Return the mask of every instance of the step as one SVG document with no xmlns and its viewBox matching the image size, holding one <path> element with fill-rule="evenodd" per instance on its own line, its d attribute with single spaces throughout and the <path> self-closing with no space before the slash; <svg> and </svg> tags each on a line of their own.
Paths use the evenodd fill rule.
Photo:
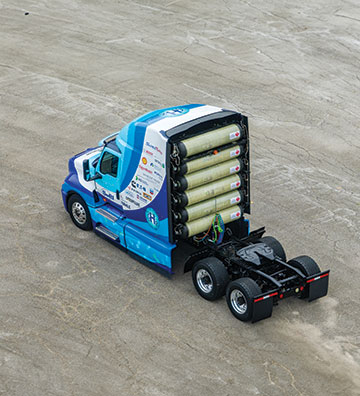
<svg viewBox="0 0 360 396">
<path fill-rule="evenodd" d="M 97 225 L 99 226 L 96 226 L 95 230 L 111 239 L 111 240 L 115 241 L 119 239 L 119 236 L 108 229 L 102 225 Z"/>
<path fill-rule="evenodd" d="M 95 211 L 98 213 L 109 220 L 113 222 L 116 222 L 119 218 L 114 214 L 102 208 L 100 208 Z"/>
</svg>

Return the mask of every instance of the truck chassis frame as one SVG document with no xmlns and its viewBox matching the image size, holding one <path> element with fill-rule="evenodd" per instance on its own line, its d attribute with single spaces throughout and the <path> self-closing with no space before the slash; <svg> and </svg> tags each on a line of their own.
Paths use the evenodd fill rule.
<svg viewBox="0 0 360 396">
<path fill-rule="evenodd" d="M 252 320 L 254 322 L 270 317 L 272 313 L 273 306 L 277 304 L 279 300 L 293 296 L 311 301 L 326 295 L 328 288 L 329 270 L 308 276 L 298 268 L 282 259 L 268 248 L 265 244 L 261 243 L 261 238 L 265 232 L 265 226 L 253 231 L 246 236 L 241 238 L 231 235 L 231 238 L 218 246 L 209 244 L 204 248 L 190 255 L 185 263 L 184 272 L 189 272 L 199 260 L 209 257 L 215 257 L 223 263 L 227 270 L 230 281 L 245 277 L 253 279 L 261 289 L 262 293 L 255 296 L 253 302 L 254 306 Z"/>
</svg>

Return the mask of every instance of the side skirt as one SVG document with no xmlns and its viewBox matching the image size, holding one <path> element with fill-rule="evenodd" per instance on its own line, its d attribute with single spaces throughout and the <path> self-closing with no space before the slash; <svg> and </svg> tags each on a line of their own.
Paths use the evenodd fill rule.
<svg viewBox="0 0 360 396">
<path fill-rule="evenodd" d="M 96 223 L 93 222 L 93 229 L 96 235 L 97 235 L 104 240 L 105 240 L 125 252 L 131 257 L 142 264 L 143 264 L 155 271 L 166 277 L 171 280 L 173 273 L 169 268 L 168 268 L 160 264 L 153 263 L 147 260 L 133 252 L 128 250 L 127 248 L 122 245 L 117 241 L 115 241 L 103 234 L 97 231 L 96 230 Z"/>
</svg>

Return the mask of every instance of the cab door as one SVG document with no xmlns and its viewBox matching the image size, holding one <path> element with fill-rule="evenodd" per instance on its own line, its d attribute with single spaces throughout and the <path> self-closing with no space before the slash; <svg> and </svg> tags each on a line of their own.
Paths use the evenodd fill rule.
<svg viewBox="0 0 360 396">
<path fill-rule="evenodd" d="M 96 191 L 103 201 L 113 206 L 117 209 L 123 211 L 122 206 L 120 201 L 119 190 L 119 172 L 120 154 L 108 148 L 105 148 L 102 154 L 99 162 L 97 166 L 97 173 L 102 176 L 96 180 L 95 183 L 96 187 Z"/>
</svg>

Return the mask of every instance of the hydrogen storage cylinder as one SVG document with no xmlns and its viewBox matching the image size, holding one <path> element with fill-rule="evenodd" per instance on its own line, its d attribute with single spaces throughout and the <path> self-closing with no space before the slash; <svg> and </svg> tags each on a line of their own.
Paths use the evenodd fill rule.
<svg viewBox="0 0 360 396">
<path fill-rule="evenodd" d="M 188 206 L 179 211 L 175 216 L 176 220 L 180 221 L 184 223 L 188 221 L 192 221 L 197 219 L 211 214 L 214 214 L 218 211 L 229 207 L 241 203 L 243 199 L 242 193 L 238 190 L 235 190 L 210 199 L 191 206 Z"/>
<path fill-rule="evenodd" d="M 213 130 L 203 134 L 186 139 L 178 143 L 179 154 L 181 158 L 185 158 L 226 144 L 237 140 L 242 137 L 242 130 L 239 125 L 235 124 L 231 124 L 224 127 Z"/>
<path fill-rule="evenodd" d="M 238 157 L 244 153 L 244 147 L 239 145 L 234 145 L 230 147 L 220 151 L 215 154 L 215 153 L 182 163 L 177 169 L 177 172 L 181 175 L 183 175 L 191 173 L 229 160 L 229 159 Z"/>
<path fill-rule="evenodd" d="M 180 237 L 185 239 L 200 233 L 208 230 L 211 225 L 214 218 L 215 214 L 212 214 L 207 216 L 184 224 L 179 226 L 177 233 Z M 242 210 L 240 206 L 236 205 L 218 212 L 221 216 L 224 223 L 225 224 L 229 223 L 238 219 L 242 216 Z"/>
<path fill-rule="evenodd" d="M 236 157 L 235 159 L 221 163 L 215 166 L 204 169 L 198 171 L 179 178 L 176 182 L 176 186 L 178 190 L 183 191 L 187 189 L 192 189 L 199 186 L 230 175 L 234 173 L 239 172 L 241 167 L 241 162 Z"/>
<path fill-rule="evenodd" d="M 241 219 L 244 213 L 249 213 L 250 209 L 249 180 L 249 142 L 247 118 L 239 113 L 229 112 L 207 118 L 201 116 L 198 123 L 192 122 L 177 129 L 172 130 L 170 135 L 169 166 L 169 180 L 171 204 L 171 217 L 174 241 L 180 238 L 187 238 L 201 234 L 208 229 L 216 214 L 220 212 L 225 223 Z"/>
<path fill-rule="evenodd" d="M 184 206 L 191 205 L 209 199 L 213 197 L 241 187 L 242 181 L 238 173 L 230 176 L 213 182 L 184 192 L 177 195 L 177 202 Z"/>
</svg>

